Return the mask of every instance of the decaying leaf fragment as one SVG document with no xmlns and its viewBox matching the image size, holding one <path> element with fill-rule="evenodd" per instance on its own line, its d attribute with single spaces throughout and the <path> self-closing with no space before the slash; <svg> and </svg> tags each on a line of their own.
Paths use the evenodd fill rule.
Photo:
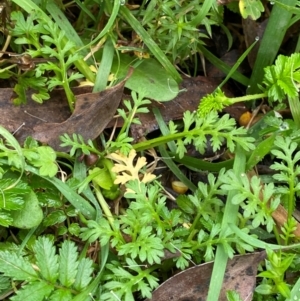
<svg viewBox="0 0 300 301">
<path fill-rule="evenodd" d="M 145 157 L 139 157 L 135 163 L 134 160 L 136 156 L 136 152 L 133 148 L 127 156 L 120 153 L 112 153 L 107 156 L 109 158 L 116 162 L 117 162 L 112 169 L 112 171 L 118 174 L 113 184 L 124 184 L 131 180 L 138 180 L 144 183 L 148 183 L 155 179 L 156 176 L 153 174 L 145 172 L 146 173 L 141 173 L 142 168 L 147 164 Z"/>
<path fill-rule="evenodd" d="M 68 150 L 60 148 L 60 141 L 59 136 L 66 133 L 70 135 L 74 133 L 79 134 L 86 140 L 91 139 L 95 139 L 103 130 L 113 117 L 121 101 L 126 78 L 124 81 L 113 87 L 97 93 L 89 93 L 91 88 L 86 88 L 74 89 L 76 93 L 76 102 L 75 109 L 72 115 L 71 114 L 63 91 L 59 89 L 52 91 L 51 95 L 51 99 L 42 104 L 37 103 L 32 100 L 32 90 L 25 93 L 28 100 L 27 104 L 19 106 L 15 106 L 11 101 L 13 90 L 8 88 L 4 89 L 0 89 L 0 106 L 2 114 L 0 124 L 12 133 L 13 133 L 17 140 L 22 144 L 29 135 L 42 143 L 47 144 L 56 150 Z"/>
<path fill-rule="evenodd" d="M 146 301 L 154 300 L 159 301 L 173 300 L 180 301 L 205 301 L 207 296 L 213 266 L 213 262 L 201 264 L 186 270 L 177 274 L 166 281 L 153 292 L 151 299 L 147 299 Z M 256 283 L 257 267 L 260 262 L 266 258 L 266 253 L 263 251 L 244 255 L 239 255 L 228 261 L 219 301 L 227 301 L 226 294 L 227 290 L 234 290 L 238 292 L 242 300 L 250 300 L 254 290 Z"/>
<path fill-rule="evenodd" d="M 59 136 L 66 134 L 71 135 L 75 133 L 82 135 L 85 140 L 94 139 L 101 133 L 109 122 L 113 117 L 119 105 L 122 98 L 123 89 L 125 82 L 125 80 L 115 86 L 99 93 L 89 93 L 76 96 L 76 103 L 74 112 L 67 120 L 61 123 L 41 123 L 34 128 L 33 138 L 41 142 L 49 145 L 56 150 L 61 150 Z"/>
</svg>

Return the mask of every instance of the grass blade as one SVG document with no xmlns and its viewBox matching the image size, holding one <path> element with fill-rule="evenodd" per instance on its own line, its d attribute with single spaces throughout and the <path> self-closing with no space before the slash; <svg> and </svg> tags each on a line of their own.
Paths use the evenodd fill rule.
<svg viewBox="0 0 300 301">
<path fill-rule="evenodd" d="M 69 187 L 67 184 L 61 181 L 57 178 L 53 178 L 45 177 L 40 176 L 38 170 L 30 166 L 26 166 L 26 170 L 32 173 L 37 175 L 53 184 L 65 197 L 71 204 L 83 214 L 86 218 L 91 219 L 95 219 L 96 215 L 96 211 L 94 207 L 86 200 Z"/>
<path fill-rule="evenodd" d="M 202 6 L 200 11 L 199 12 L 193 19 L 189 24 L 191 26 L 197 27 L 198 26 L 201 24 L 203 19 L 207 16 L 209 11 L 214 4 L 215 4 L 215 0 L 205 0 Z"/>
<path fill-rule="evenodd" d="M 83 47 L 85 48 L 89 48 L 97 42 L 107 34 L 108 34 L 111 29 L 114 25 L 116 18 L 118 15 L 120 7 L 120 1 L 116 1 L 118 0 L 112 2 L 115 4 L 113 6 L 111 15 L 105 26 L 100 33 L 93 41 L 88 44 Z M 110 1 L 106 1 L 107 6 L 111 6 L 111 5 Z"/>
<path fill-rule="evenodd" d="M 226 77 L 219 86 L 220 89 L 234 74 L 240 65 L 244 60 L 256 44 L 257 42 L 256 40 L 239 58 L 236 62 L 232 67 L 228 73 Z"/>
<path fill-rule="evenodd" d="M 169 130 L 164 120 L 163 119 L 162 115 L 159 109 L 157 108 L 153 108 L 153 113 L 158 124 L 161 132 L 163 136 L 166 136 L 170 134 Z M 174 153 L 176 153 L 176 145 L 174 141 L 169 141 L 167 144 L 170 150 Z"/>
<path fill-rule="evenodd" d="M 56 1 L 48 1 L 47 4 L 46 8 L 49 13 L 55 21 L 60 28 L 63 29 L 67 37 L 72 40 L 77 47 L 83 47 L 84 45 L 81 39 L 73 27 L 68 20 L 65 15 L 60 9 L 55 2 Z M 84 56 L 88 53 L 83 53 Z"/>
<path fill-rule="evenodd" d="M 182 80 L 180 75 L 179 74 L 176 69 L 163 52 L 160 48 L 150 36 L 140 23 L 132 14 L 128 8 L 124 6 L 120 8 L 120 12 L 121 16 L 125 19 L 134 30 L 141 38 L 146 45 L 154 56 L 161 64 L 173 78 L 175 80 L 179 83 Z"/>
<path fill-rule="evenodd" d="M 209 301 L 218 301 L 223 282 L 225 272 L 228 260 L 228 256 L 224 249 L 223 245 L 218 245 L 215 258 L 213 269 L 211 277 L 209 289 L 207 299 Z M 233 190 L 228 193 L 223 219 L 222 222 L 222 226 L 221 233 L 227 228 L 229 223 L 236 223 L 238 213 L 239 205 L 232 204 L 231 199 L 237 192 Z M 245 170 L 246 156 L 244 151 L 242 150 L 240 146 L 237 146 L 237 151 L 235 155 L 235 159 L 233 169 L 238 178 Z"/>
<path fill-rule="evenodd" d="M 226 74 L 229 74 L 231 70 L 231 67 L 229 66 L 206 49 L 203 45 L 199 45 L 199 50 L 204 54 L 205 58 L 209 60 L 214 66 L 217 66 L 217 68 Z M 249 82 L 249 79 L 237 71 L 236 71 L 232 73 L 231 77 L 238 82 L 244 85 L 245 86 L 247 86 Z"/>
<path fill-rule="evenodd" d="M 198 187 L 194 185 L 182 172 L 174 162 L 172 158 L 169 155 L 169 154 L 165 148 L 164 145 L 159 145 L 158 148 L 161 155 L 163 161 L 168 167 L 173 174 L 184 184 L 194 193 L 197 188 Z"/>
<path fill-rule="evenodd" d="M 105 89 L 107 85 L 109 74 L 110 74 L 113 61 L 115 48 L 114 47 L 113 41 L 109 38 L 108 38 L 104 46 L 100 65 L 97 73 L 96 80 L 94 85 L 93 92 L 99 92 L 105 90 Z"/>
</svg>

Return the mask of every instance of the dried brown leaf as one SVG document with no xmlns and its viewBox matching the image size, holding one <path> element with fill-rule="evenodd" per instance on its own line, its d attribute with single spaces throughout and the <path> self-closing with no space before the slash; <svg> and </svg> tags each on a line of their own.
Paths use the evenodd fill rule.
<svg viewBox="0 0 300 301">
<path fill-rule="evenodd" d="M 213 266 L 213 262 L 209 262 L 193 267 L 177 274 L 166 281 L 153 292 L 151 299 L 147 299 L 146 301 L 154 300 L 159 301 L 173 300 L 180 301 L 196 301 L 207 300 L 207 295 Z M 256 284 L 257 266 L 266 256 L 265 251 L 256 253 L 234 256 L 233 259 L 228 261 L 220 297 L 218 301 L 227 301 L 226 295 L 226 291 L 230 290 L 234 290 L 238 292 L 242 300 L 250 300 Z"/>
</svg>

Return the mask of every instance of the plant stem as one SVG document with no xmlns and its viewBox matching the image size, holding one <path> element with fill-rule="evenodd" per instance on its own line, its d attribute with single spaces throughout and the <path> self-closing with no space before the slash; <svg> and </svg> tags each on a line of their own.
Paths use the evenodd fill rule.
<svg viewBox="0 0 300 301">
<path fill-rule="evenodd" d="M 96 181 L 93 181 L 94 189 L 98 200 L 104 213 L 112 228 L 113 230 L 114 228 L 114 219 L 112 214 L 103 196 L 97 183 L 94 182 Z"/>
<path fill-rule="evenodd" d="M 194 236 L 197 232 L 193 231 L 200 218 L 202 214 L 203 213 L 198 210 L 198 212 L 189 230 L 190 232 L 190 233 L 187 239 L 188 242 L 192 240 Z"/>
<path fill-rule="evenodd" d="M 294 185 L 295 181 L 295 175 L 293 172 L 290 176 L 289 181 L 289 189 L 288 206 L 288 215 L 287 220 L 290 220 L 292 218 L 295 207 L 294 202 L 295 204 L 294 198 L 295 200 L 295 189 Z"/>
<path fill-rule="evenodd" d="M 188 136 L 195 136 L 195 137 L 205 132 L 205 135 L 209 135 L 215 132 L 213 129 L 209 130 L 205 130 L 199 129 L 195 129 L 176 133 L 165 136 L 163 136 L 145 141 L 138 143 L 133 145 L 133 147 L 137 152 L 140 151 L 147 150 L 147 149 L 156 147 L 167 143 L 171 141 L 177 140 Z M 225 139 L 229 134 L 230 136 L 230 133 L 221 133 L 220 131 L 219 135 L 223 135 Z"/>
<path fill-rule="evenodd" d="M 125 131 L 128 134 L 131 124 L 132 121 L 135 115 L 138 108 L 135 104 L 130 112 L 129 110 L 129 114 L 128 116 L 124 121 L 124 123 L 119 133 L 119 136 L 123 134 Z"/>
<path fill-rule="evenodd" d="M 258 94 L 254 94 L 242 96 L 241 97 L 229 98 L 229 100 L 232 100 L 232 104 L 239 102 L 246 101 L 254 100 L 267 97 L 268 96 L 267 93 L 260 93 Z"/>
<path fill-rule="evenodd" d="M 68 79 L 67 70 L 65 62 L 64 57 L 63 55 L 59 55 L 59 62 L 61 70 L 60 74 L 57 74 L 58 77 L 60 75 L 62 78 L 62 85 L 64 89 L 71 112 L 75 111 L 74 110 L 75 100 L 75 96 L 73 92 L 72 92 L 70 88 Z M 57 47 L 58 54 L 61 54 L 62 52 L 61 46 L 58 42 Z"/>
<path fill-rule="evenodd" d="M 30 0 L 12 0 L 13 2 L 30 14 L 34 11 L 40 14 L 43 19 L 46 23 L 53 22 L 51 18 L 32 1 Z M 95 80 L 95 76 L 87 64 L 83 59 L 80 59 L 73 63 L 78 69 L 89 81 L 94 82 Z M 73 40 L 73 37 L 69 37 L 65 36 L 64 38 L 63 36 L 63 43 L 66 44 L 68 40 Z M 72 55 L 73 53 L 74 55 L 77 50 L 78 49 L 73 48 L 69 50 Z M 114 1 L 117 2 L 119 1 Z"/>
<path fill-rule="evenodd" d="M 63 81 L 63 86 L 68 102 L 71 113 L 72 112 L 74 111 L 74 107 L 76 99 L 74 93 L 71 91 L 67 78 L 64 78 Z"/>
<path fill-rule="evenodd" d="M 279 232 L 276 225 L 273 227 L 273 232 L 275 236 L 277 242 L 279 245 L 281 240 Z"/>
</svg>

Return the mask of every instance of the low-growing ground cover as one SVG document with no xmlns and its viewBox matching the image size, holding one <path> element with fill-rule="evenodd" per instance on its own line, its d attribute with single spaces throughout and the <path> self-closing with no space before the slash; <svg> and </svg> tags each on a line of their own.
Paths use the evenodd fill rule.
<svg viewBox="0 0 300 301">
<path fill-rule="evenodd" d="M 299 142 L 300 129 L 299 102 L 300 63 L 299 46 L 299 1 L 256 2 L 196 1 L 100 1 L 96 0 L 72 1 L 13 0 L 0 2 L 2 50 L 0 55 L 3 116 L 0 129 L 0 294 L 0 300 L 167 300 L 298 300 L 300 287 L 299 274 L 299 245 L 300 230 L 298 209 L 300 161 Z"/>
</svg>

